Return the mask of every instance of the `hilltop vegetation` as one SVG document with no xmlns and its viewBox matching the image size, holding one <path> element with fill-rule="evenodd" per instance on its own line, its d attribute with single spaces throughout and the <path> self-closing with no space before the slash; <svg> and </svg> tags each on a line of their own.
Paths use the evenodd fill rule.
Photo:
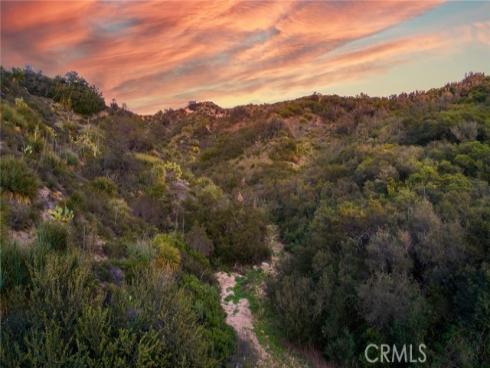
<svg viewBox="0 0 490 368">
<path fill-rule="evenodd" d="M 225 366 L 235 350 L 234 333 L 225 325 L 213 274 L 215 270 L 257 264 L 271 256 L 266 237 L 266 225 L 276 223 L 288 253 L 280 263 L 277 275 L 267 281 L 267 295 L 286 339 L 298 345 L 313 346 L 328 360 L 344 366 L 365 366 L 363 355 L 367 343 L 427 345 L 431 367 L 482 367 L 489 361 L 490 291 L 490 77 L 471 73 L 463 81 L 432 90 L 383 98 L 314 95 L 271 105 L 248 105 L 225 110 L 210 102 L 194 103 L 183 109 L 162 111 L 150 116 L 139 116 L 113 103 L 107 108 L 99 91 L 74 73 L 52 79 L 32 70 L 2 70 L 1 136 L 2 246 L 2 361 L 23 366 L 48 365 L 55 361 L 69 366 Z"/>
</svg>

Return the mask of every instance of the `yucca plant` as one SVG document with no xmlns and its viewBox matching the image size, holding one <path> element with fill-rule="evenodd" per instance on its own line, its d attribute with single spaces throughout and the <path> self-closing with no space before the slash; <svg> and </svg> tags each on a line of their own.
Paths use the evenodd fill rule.
<svg viewBox="0 0 490 368">
<path fill-rule="evenodd" d="M 64 207 L 58 206 L 55 207 L 55 208 L 48 211 L 49 214 L 53 220 L 59 222 L 67 224 L 71 222 L 73 219 L 74 215 L 73 211 L 65 206 Z"/>
</svg>

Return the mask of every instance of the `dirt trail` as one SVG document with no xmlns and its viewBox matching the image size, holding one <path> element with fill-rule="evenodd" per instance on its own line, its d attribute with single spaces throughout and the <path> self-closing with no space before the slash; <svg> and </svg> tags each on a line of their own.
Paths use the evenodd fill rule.
<svg viewBox="0 0 490 368">
<path fill-rule="evenodd" d="M 253 319 L 248 300 L 244 298 L 240 299 L 236 305 L 231 298 L 233 295 L 233 289 L 236 285 L 236 279 L 242 275 L 234 273 L 217 272 L 216 277 L 219 283 L 221 291 L 221 304 L 227 316 L 226 319 L 226 323 L 234 329 L 239 339 L 248 344 L 254 351 L 259 361 L 264 362 L 270 357 L 260 344 L 255 333 L 253 323 Z"/>
<path fill-rule="evenodd" d="M 278 350 L 277 341 L 270 345 L 272 336 L 264 335 L 264 330 L 259 331 L 263 345 L 259 341 L 254 328 L 254 317 L 250 308 L 249 300 L 245 298 L 238 299 L 234 294 L 234 290 L 238 290 L 237 285 L 237 280 L 242 277 L 247 277 L 236 272 L 229 273 L 219 272 L 215 274 L 220 287 L 221 305 L 226 314 L 226 323 L 234 329 L 239 339 L 239 345 L 235 356 L 232 360 L 234 368 L 239 368 L 251 366 L 269 368 L 304 368 L 308 367 L 323 368 L 329 368 L 334 367 L 326 363 L 319 352 L 313 349 L 299 349 L 291 345 L 287 344 Z M 254 270 L 260 270 L 268 277 L 275 277 L 277 264 L 285 252 L 283 244 L 279 241 L 276 228 L 272 227 L 268 229 L 268 241 L 272 252 L 270 262 L 264 262 L 259 266 L 253 266 Z M 256 284 L 250 284 L 246 287 L 252 287 L 254 291 L 252 291 L 259 300 L 265 296 L 265 281 L 255 280 Z M 264 320 L 259 308 L 256 324 L 263 326 Z"/>
<path fill-rule="evenodd" d="M 233 273 L 219 272 L 215 274 L 220 286 L 221 305 L 227 315 L 226 319 L 226 323 L 234 329 L 239 339 L 253 349 L 258 361 L 257 366 L 270 366 L 271 357 L 267 352 L 260 344 L 254 330 L 253 317 L 250 307 L 249 302 L 246 298 L 241 298 L 236 305 L 232 297 L 234 294 L 233 290 L 236 286 L 237 278 L 242 277 L 239 273 Z M 273 274 L 280 254 L 283 250 L 283 245 L 277 241 L 275 236 L 272 236 L 270 240 L 272 253 L 271 263 L 264 262 L 259 266 L 253 267 L 262 269 L 266 273 Z"/>
</svg>

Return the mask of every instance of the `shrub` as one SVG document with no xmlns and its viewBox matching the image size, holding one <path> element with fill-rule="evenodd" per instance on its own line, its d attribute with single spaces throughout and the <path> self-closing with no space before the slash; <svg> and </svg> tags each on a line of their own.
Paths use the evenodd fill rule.
<svg viewBox="0 0 490 368">
<path fill-rule="evenodd" d="M 73 172 L 66 164 L 64 160 L 60 159 L 55 153 L 48 151 L 49 152 L 42 153 L 38 165 L 37 171 L 42 180 L 46 183 L 48 187 L 53 188 L 58 186 L 67 187 L 71 186 L 75 177 Z"/>
<path fill-rule="evenodd" d="M 62 154 L 62 156 L 65 160 L 67 165 L 71 166 L 75 166 L 78 164 L 79 160 L 77 154 L 70 150 L 65 150 Z"/>
<path fill-rule="evenodd" d="M 298 163 L 301 153 L 300 145 L 295 141 L 287 137 L 282 138 L 274 147 L 270 154 L 270 159 L 278 161 L 288 161 Z"/>
<path fill-rule="evenodd" d="M 8 242 L 2 244 L 0 251 L 0 259 L 1 263 L 0 272 L 0 291 L 13 288 L 19 285 L 25 285 L 29 279 L 29 274 L 27 265 L 28 257 L 28 253 L 26 250 L 22 249 L 15 244 Z"/>
<path fill-rule="evenodd" d="M 68 228 L 64 225 L 58 222 L 51 221 L 45 222 L 40 225 L 37 231 L 37 237 L 38 245 L 42 247 L 59 251 L 63 251 L 67 249 L 69 235 Z"/>
<path fill-rule="evenodd" d="M 19 84 L 27 89 L 30 94 L 45 97 L 51 98 L 78 113 L 83 114 L 91 114 L 99 112 L 105 108 L 105 102 L 100 91 L 95 86 L 91 85 L 82 77 L 75 72 L 68 72 L 64 77 L 58 76 L 52 79 L 39 72 L 27 68 L 19 72 L 23 76 L 17 80 Z M 11 76 L 12 74 L 7 72 Z"/>
<path fill-rule="evenodd" d="M 117 192 L 117 185 L 110 179 L 106 177 L 96 177 L 92 182 L 92 184 L 93 188 L 102 193 L 105 193 L 111 196 L 114 196 Z"/>
<path fill-rule="evenodd" d="M 130 242 L 127 247 L 127 251 L 128 257 L 130 257 L 150 262 L 157 254 L 157 249 L 153 246 L 151 242 L 142 240 L 134 242 Z"/>
<path fill-rule="evenodd" d="M 130 215 L 130 209 L 128 205 L 124 199 L 118 198 L 113 198 L 108 201 L 108 206 L 110 210 L 112 217 L 114 227 L 117 227 L 114 229 L 117 233 L 117 228 L 124 228 L 126 221 Z"/>
<path fill-rule="evenodd" d="M 154 246 L 152 242 L 144 240 L 140 240 L 136 241 L 130 241 L 124 244 L 124 249 L 120 249 L 124 254 L 121 253 L 118 260 L 112 262 L 124 271 L 125 277 L 128 280 L 132 280 L 146 270 L 150 268 L 155 264 L 154 260 L 158 255 L 158 249 Z M 105 247 L 107 255 L 111 254 Z M 123 255 L 126 258 L 122 258 Z"/>
<path fill-rule="evenodd" d="M 185 238 L 188 245 L 194 250 L 207 257 L 210 256 L 214 249 L 213 242 L 210 240 L 205 231 L 201 226 L 195 223 L 187 234 Z"/>
<path fill-rule="evenodd" d="M 34 206 L 26 204 L 21 202 L 11 201 L 6 201 L 5 204 L 9 203 L 8 204 L 8 208 L 2 208 L 2 211 L 6 211 L 6 219 L 8 224 L 12 229 L 17 230 L 22 230 L 30 228 L 34 224 L 38 217 L 38 211 Z"/>
<path fill-rule="evenodd" d="M 36 176 L 26 164 L 26 163 L 12 157 L 3 157 L 0 161 L 0 187 L 4 190 L 27 198 L 31 200 L 34 199 L 37 193 L 38 184 L 38 180 Z"/>
<path fill-rule="evenodd" d="M 167 268 L 171 270 L 176 270 L 180 266 L 181 256 L 179 249 L 177 247 L 178 242 L 175 238 L 170 235 L 164 234 L 157 234 L 152 242 L 157 249 L 157 254 L 156 263 L 158 267 Z"/>
<path fill-rule="evenodd" d="M 103 247 L 104 251 L 109 258 L 123 258 L 128 256 L 128 248 L 127 244 L 123 241 L 117 239 L 104 243 Z"/>
<path fill-rule="evenodd" d="M 203 333 L 204 337 L 209 343 L 210 350 L 209 353 L 219 364 L 223 365 L 228 357 L 234 352 L 235 344 L 235 338 L 233 329 L 224 323 L 225 314 L 219 303 L 219 293 L 216 287 L 200 282 L 195 276 L 185 276 L 183 279 L 183 286 L 192 296 L 193 303 L 192 307 L 198 318 L 199 323 L 203 326 Z"/>
<path fill-rule="evenodd" d="M 57 155 L 51 152 L 46 152 L 48 153 L 43 154 L 39 162 L 40 166 L 39 168 L 40 172 L 44 175 L 51 175 L 57 178 L 66 175 L 67 171 L 66 165 L 64 163 Z"/>
<path fill-rule="evenodd" d="M 1 319 L 1 338 L 2 346 L 0 358 L 5 366 L 48 366 L 145 367 L 207 367 L 216 366 L 225 361 L 230 350 L 226 350 L 226 343 L 215 338 L 211 339 L 205 334 L 194 301 L 203 300 L 198 295 L 183 289 L 167 274 L 152 268 L 142 272 L 127 285 L 119 287 L 112 285 L 109 290 L 99 289 L 88 261 L 76 253 L 53 253 L 46 256 L 44 262 L 33 262 L 29 263 L 30 281 L 19 295 L 17 309 L 8 311 Z M 210 318 L 205 319 L 210 326 L 224 324 L 219 305 L 205 303 L 206 308 L 213 307 L 209 317 L 217 313 L 218 320 Z"/>
<path fill-rule="evenodd" d="M 5 121 L 11 122 L 17 126 L 25 128 L 26 124 L 24 117 L 16 111 L 16 109 L 10 105 L 5 103 L 1 103 L 3 104 L 0 104 L 0 112 L 2 120 L 2 123 L 7 122 Z"/>
<path fill-rule="evenodd" d="M 279 108 L 277 112 L 280 116 L 284 118 L 288 118 L 296 115 L 300 115 L 303 113 L 303 109 L 297 102 L 293 101 L 288 101 L 290 102 L 283 103 L 281 107 L 282 108 Z"/>
<path fill-rule="evenodd" d="M 270 250 L 266 241 L 266 217 L 262 211 L 249 207 L 233 204 L 227 208 L 218 210 L 213 218 L 208 219 L 206 223 L 210 232 L 211 237 L 215 245 L 215 254 L 224 262 L 229 264 L 236 263 L 247 264 L 256 263 L 267 259 L 270 255 Z"/>
<path fill-rule="evenodd" d="M 24 154 L 36 154 L 34 155 L 40 154 L 43 150 L 45 146 L 45 140 L 40 137 L 35 138 L 33 137 L 28 137 L 27 142 L 28 142 L 25 148 L 24 149 Z"/>
</svg>

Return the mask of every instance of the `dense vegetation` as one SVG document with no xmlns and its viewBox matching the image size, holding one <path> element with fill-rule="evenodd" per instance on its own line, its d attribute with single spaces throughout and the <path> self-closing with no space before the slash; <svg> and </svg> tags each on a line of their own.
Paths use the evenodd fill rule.
<svg viewBox="0 0 490 368">
<path fill-rule="evenodd" d="M 472 75 L 461 83 L 425 93 L 380 100 L 361 98 L 356 100 L 344 123 L 338 124 L 326 143 L 292 181 L 288 176 L 274 187 L 279 191 L 273 210 L 287 240 L 291 245 L 291 256 L 283 261 L 277 278 L 271 285 L 271 295 L 284 328 L 291 339 L 320 348 L 328 359 L 340 362 L 343 366 L 356 366 L 366 362 L 362 355 L 368 343 L 428 345 L 431 366 L 484 367 L 490 360 L 490 308 L 490 194 L 488 184 L 490 177 L 490 80 L 479 75 Z"/>
<path fill-rule="evenodd" d="M 442 88 L 385 98 L 324 96 L 318 94 L 287 102 L 222 109 L 210 102 L 194 103 L 186 109 L 161 111 L 151 116 L 138 116 L 114 104 L 106 108 L 99 91 L 75 74 L 52 79 L 28 69 L 2 70 L 1 138 L 2 244 L 2 361 L 23 366 L 48 365 L 55 361 L 70 366 L 221 366 L 227 363 L 235 347 L 234 335 L 225 325 L 212 270 L 254 264 L 269 258 L 265 226 L 275 222 L 288 251 L 267 287 L 270 303 L 287 338 L 299 345 L 312 346 L 341 366 L 365 366 L 364 352 L 367 343 L 427 345 L 431 366 L 483 367 L 490 359 L 490 252 L 490 78 L 477 73 Z"/>
</svg>

